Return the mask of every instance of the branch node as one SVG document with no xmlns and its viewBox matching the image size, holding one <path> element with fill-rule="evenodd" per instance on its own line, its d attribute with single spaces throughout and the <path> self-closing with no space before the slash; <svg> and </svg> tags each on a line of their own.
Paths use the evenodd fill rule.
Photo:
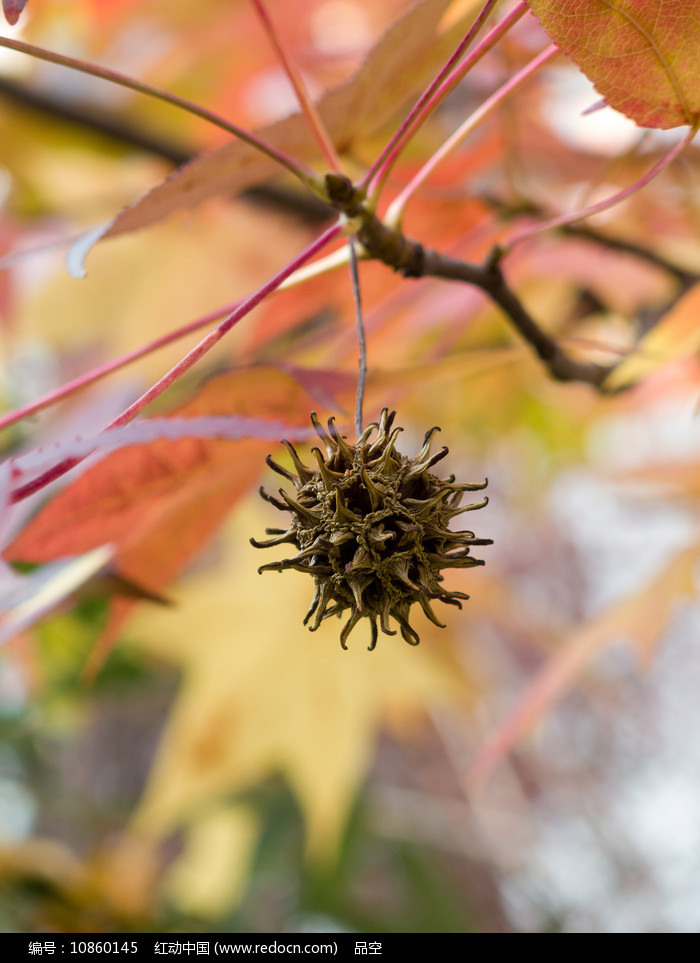
<svg viewBox="0 0 700 963">
<path fill-rule="evenodd" d="M 407 260 L 400 266 L 396 268 L 405 278 L 420 278 L 424 276 L 425 272 L 425 251 L 422 244 L 417 242 L 413 242 L 407 252 Z"/>
</svg>

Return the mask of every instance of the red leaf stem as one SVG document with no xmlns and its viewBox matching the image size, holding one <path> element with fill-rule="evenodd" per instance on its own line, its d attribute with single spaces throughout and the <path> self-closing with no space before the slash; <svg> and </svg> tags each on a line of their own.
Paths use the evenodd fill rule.
<svg viewBox="0 0 700 963">
<path fill-rule="evenodd" d="M 360 181 L 359 186 L 366 187 L 371 184 L 370 191 L 374 196 L 378 193 L 401 152 L 418 129 L 457 84 L 528 10 L 526 2 L 519 2 L 511 13 L 495 26 L 482 42 L 462 64 L 455 67 L 474 38 L 480 30 L 494 5 L 492 0 L 488 1 L 448 61 L 411 110 L 395 133 Z"/>
<path fill-rule="evenodd" d="M 251 0 L 280 62 L 294 90 L 307 125 L 318 145 L 322 155 L 331 171 L 341 172 L 342 168 L 334 146 L 324 124 L 309 95 L 308 90 L 300 71 L 286 49 L 267 10 L 261 0 Z"/>
<path fill-rule="evenodd" d="M 106 427 L 108 429 L 120 427 L 129 423 L 146 407 L 169 388 L 217 343 L 244 317 L 296 270 L 342 233 L 343 225 L 337 222 L 319 236 L 302 252 L 293 259 L 251 295 L 240 303 L 214 330 L 207 335 L 159 380 Z M 9 501 L 14 504 L 28 497 L 65 474 L 83 460 L 84 456 L 64 459 L 37 478 L 13 491 Z"/>
</svg>

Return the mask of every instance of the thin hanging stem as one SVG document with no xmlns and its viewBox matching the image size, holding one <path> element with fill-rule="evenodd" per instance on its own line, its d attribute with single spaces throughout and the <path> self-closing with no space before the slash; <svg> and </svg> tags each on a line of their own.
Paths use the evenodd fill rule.
<svg viewBox="0 0 700 963">
<path fill-rule="evenodd" d="M 95 65 L 16 40 L 0 36 L 0 47 L 5 47 L 38 59 L 82 72 L 160 100 L 205 120 L 235 136 L 261 152 L 287 169 L 315 192 L 319 193 L 319 177 L 310 167 L 298 161 L 252 134 L 212 112 L 190 101 L 171 93 L 113 70 Z"/>
<path fill-rule="evenodd" d="M 266 8 L 261 0 L 251 0 L 281 64 L 294 90 L 303 115 L 312 134 L 318 145 L 322 155 L 332 172 L 341 172 L 342 168 L 337 153 L 324 124 L 311 98 L 301 73 L 285 47 Z"/>
<path fill-rule="evenodd" d="M 359 187 L 367 187 L 371 182 L 370 195 L 376 197 L 379 193 L 398 157 L 414 134 L 436 108 L 472 68 L 491 50 L 507 31 L 513 27 L 529 9 L 525 2 L 519 2 L 512 12 L 494 27 L 475 50 L 459 65 L 459 61 L 470 44 L 482 27 L 494 4 L 493 0 L 488 1 L 455 51 L 442 69 L 417 102 L 384 148 L 360 181 Z"/>
<path fill-rule="evenodd" d="M 367 370 L 367 355 L 366 338 L 363 317 L 357 255 L 354 236 L 351 235 L 348 239 L 350 271 L 355 309 L 359 356 L 358 361 L 359 370 L 357 388 L 355 414 L 355 423 L 356 437 L 359 438 L 363 429 L 363 407 Z"/>
<path fill-rule="evenodd" d="M 319 236 L 305 249 L 233 310 L 214 330 L 207 335 L 158 381 L 107 426 L 105 430 L 123 426 L 131 422 L 147 406 L 161 395 L 199 360 L 243 318 L 297 269 L 343 232 L 344 226 L 339 220 Z M 13 504 L 30 496 L 66 473 L 82 461 L 83 456 L 64 459 L 40 476 L 14 490 L 8 501 Z"/>
<path fill-rule="evenodd" d="M 557 45 L 550 45 L 523 68 L 514 75 L 475 110 L 429 159 L 394 200 L 387 211 L 386 223 L 394 228 L 400 224 L 405 206 L 410 198 L 454 148 L 463 140 L 510 95 L 559 52 Z"/>
<path fill-rule="evenodd" d="M 660 160 L 643 176 L 633 184 L 604 200 L 583 209 L 556 217 L 527 229 L 510 238 L 500 249 L 502 254 L 506 254 L 517 244 L 526 239 L 550 229 L 567 225 L 604 211 L 620 203 L 641 189 L 665 169 L 690 143 L 696 135 L 698 128 L 697 124 L 691 128 L 683 139 L 675 144 L 669 152 Z"/>
</svg>

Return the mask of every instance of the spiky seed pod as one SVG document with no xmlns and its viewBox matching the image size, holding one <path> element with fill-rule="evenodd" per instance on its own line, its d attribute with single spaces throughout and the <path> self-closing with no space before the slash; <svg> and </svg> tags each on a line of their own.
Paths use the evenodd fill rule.
<svg viewBox="0 0 700 963">
<path fill-rule="evenodd" d="M 486 506 L 488 499 L 464 506 L 460 504 L 465 492 L 483 489 L 487 483 L 456 484 L 453 476 L 441 479 L 429 470 L 449 452 L 445 447 L 430 456 L 430 444 L 437 427 L 427 432 L 419 455 L 409 459 L 394 448 L 400 428 L 391 429 L 396 413 L 383 409 L 379 423 L 368 426 L 354 446 L 340 435 L 331 417 L 326 432 L 314 412 L 310 418 L 326 452 L 312 447 L 316 468 L 306 467 L 289 441 L 282 441 L 291 457 L 296 475 L 280 466 L 268 455 L 267 464 L 295 486 L 294 497 L 280 488 L 281 501 L 260 489 L 261 496 L 280 510 L 292 513 L 289 529 L 266 529 L 271 538 L 263 542 L 249 540 L 258 549 L 290 543 L 298 550 L 296 556 L 261 566 L 259 572 L 292 569 L 313 575 L 316 589 L 304 622 L 315 632 L 323 619 L 349 611 L 350 615 L 339 636 L 344 649 L 351 631 L 363 616 L 371 622 L 371 651 L 376 645 L 379 626 L 386 635 L 395 635 L 389 620 L 394 618 L 405 641 L 416 646 L 421 639 L 408 620 L 410 607 L 417 602 L 431 622 L 444 628 L 429 603 L 433 600 L 460 607 L 467 594 L 443 590 L 441 569 L 485 564 L 469 554 L 472 546 L 492 544 L 492 540 L 477 538 L 472 531 L 451 531 L 448 522 L 457 515 Z"/>
</svg>

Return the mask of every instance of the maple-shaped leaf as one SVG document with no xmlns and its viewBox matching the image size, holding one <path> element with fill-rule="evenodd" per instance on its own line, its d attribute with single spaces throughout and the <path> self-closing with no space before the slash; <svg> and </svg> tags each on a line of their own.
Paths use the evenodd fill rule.
<svg viewBox="0 0 700 963">
<path fill-rule="evenodd" d="M 6 19 L 9 24 L 13 25 L 17 23 L 20 16 L 28 1 L 29 0 L 3 0 L 3 11 Z"/>
<path fill-rule="evenodd" d="M 324 95 L 317 107 L 336 149 L 342 153 L 349 151 L 354 143 L 376 132 L 418 91 L 432 79 L 482 5 L 481 0 L 459 0 L 456 19 L 443 20 L 452 0 L 423 0 L 409 9 L 379 40 L 355 75 L 346 83 Z M 149 225 L 179 209 L 193 206 L 214 195 L 231 193 L 261 182 L 279 172 L 276 163 L 241 141 L 233 141 L 223 147 L 199 156 L 172 174 L 162 183 L 122 212 L 94 240 L 111 237 Z M 301 114 L 296 113 L 259 131 L 262 139 L 300 161 L 312 161 L 318 157 L 318 148 Z M 80 251 L 81 257 L 87 253 L 84 244 Z"/>
<path fill-rule="evenodd" d="M 132 820 L 135 831 L 161 838 L 268 777 L 279 772 L 286 777 L 306 816 L 309 855 L 321 859 L 331 856 L 371 760 L 378 725 L 391 719 L 401 732 L 401 721 L 412 722 L 430 706 L 468 703 L 469 683 L 455 656 L 448 630 L 436 628 L 424 620 L 421 646 L 408 650 L 391 637 L 368 653 L 369 632 L 343 652 L 339 643 L 340 622 L 329 618 L 312 634 L 301 622 L 308 605 L 308 576 L 292 572 L 280 576 L 258 575 L 259 555 L 248 543 L 249 536 L 277 520 L 257 498 L 240 504 L 225 535 L 223 568 L 191 577 L 181 588 L 171 617 L 161 618 L 159 610 L 142 611 L 130 625 L 128 636 L 149 652 L 184 668 L 183 684 L 166 725 L 144 796 Z"/>
<path fill-rule="evenodd" d="M 686 124 L 695 125 L 700 114 L 700 12 L 694 0 L 526 0 L 548 34 L 590 79 L 609 105 L 635 121 L 639 126 L 666 129 Z"/>
</svg>

